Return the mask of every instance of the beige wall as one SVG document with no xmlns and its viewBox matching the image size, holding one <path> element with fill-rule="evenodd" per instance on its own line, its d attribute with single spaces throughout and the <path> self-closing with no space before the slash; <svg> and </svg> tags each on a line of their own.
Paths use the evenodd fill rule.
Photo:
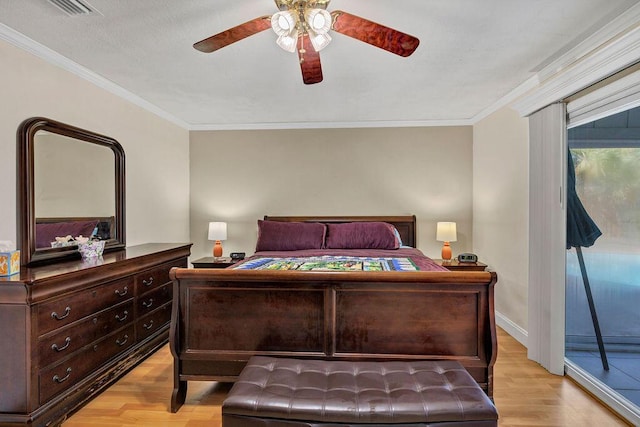
<svg viewBox="0 0 640 427">
<path fill-rule="evenodd" d="M 127 217 L 127 244 L 132 245 L 153 241 L 182 242 L 189 240 L 189 135 L 187 131 L 78 77 L 5 42 L 0 40 L 0 179 L 3 189 L 0 207 L 0 240 L 16 240 L 16 131 L 21 121 L 34 116 L 42 116 L 113 137 L 124 147 L 126 159 Z"/>
<path fill-rule="evenodd" d="M 256 221 L 266 215 L 377 215 L 416 214 L 418 222 L 418 247 L 431 257 L 440 258 L 441 243 L 435 241 L 435 225 L 437 221 L 456 221 L 458 225 L 458 241 L 451 244 L 454 254 L 471 250 L 472 193 L 472 127 L 429 127 L 425 128 L 240 131 L 191 132 L 191 239 L 194 243 L 192 258 L 209 255 L 213 244 L 207 240 L 207 223 L 213 220 L 228 221 L 228 240 L 223 243 L 225 255 L 232 251 L 254 252 L 256 240 Z"/>
<path fill-rule="evenodd" d="M 514 110 L 504 108 L 474 125 L 473 130 L 473 181 L 474 185 L 473 200 L 473 248 L 498 274 L 499 281 L 496 287 L 495 297 L 496 311 L 523 331 L 527 329 L 528 262 L 529 256 L 528 241 L 529 170 L 528 119 L 520 117 Z"/>
</svg>

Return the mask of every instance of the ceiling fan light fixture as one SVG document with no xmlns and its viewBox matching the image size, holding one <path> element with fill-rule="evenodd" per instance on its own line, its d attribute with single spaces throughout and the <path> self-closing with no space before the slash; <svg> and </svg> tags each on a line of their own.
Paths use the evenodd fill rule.
<svg viewBox="0 0 640 427">
<path fill-rule="evenodd" d="M 310 29 L 308 31 L 310 40 L 312 45 L 316 52 L 319 52 L 327 46 L 328 46 L 332 39 L 329 33 L 319 34 L 314 31 Z"/>
<path fill-rule="evenodd" d="M 295 53 L 297 47 L 298 31 L 294 30 L 291 34 L 284 34 L 279 36 L 276 41 L 277 45 L 287 52 Z"/>
<path fill-rule="evenodd" d="M 309 28 L 317 34 L 327 34 L 331 28 L 332 24 L 332 19 L 331 15 L 328 11 L 323 9 L 311 8 L 304 11 L 305 20 Z"/>
<path fill-rule="evenodd" d="M 271 18 L 271 26 L 274 31 L 278 36 L 289 35 L 295 30 L 297 23 L 297 18 L 295 14 L 288 10 L 286 11 L 281 11 L 274 14 Z"/>
<path fill-rule="evenodd" d="M 334 31 L 397 55 L 404 57 L 410 56 L 419 45 L 419 39 L 410 35 L 340 10 L 335 10 L 330 13 L 326 10 L 330 0 L 274 0 L 279 11 L 273 15 L 261 16 L 211 36 L 194 44 L 193 47 L 199 51 L 208 53 L 216 51 L 224 47 L 266 30 L 271 27 L 277 36 L 276 44 L 285 51 L 297 53 L 304 84 L 313 84 L 321 82 L 323 78 L 319 51 L 329 45 L 332 39 L 329 33 Z M 84 0 L 54 0 L 58 1 L 86 1 Z"/>
</svg>

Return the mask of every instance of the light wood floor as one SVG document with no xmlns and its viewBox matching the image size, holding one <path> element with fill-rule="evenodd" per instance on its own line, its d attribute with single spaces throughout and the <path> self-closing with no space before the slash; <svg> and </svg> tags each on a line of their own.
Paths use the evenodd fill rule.
<svg viewBox="0 0 640 427">
<path fill-rule="evenodd" d="M 221 406 L 230 385 L 206 382 L 189 382 L 186 404 L 175 415 L 169 412 L 169 402 L 172 389 L 172 358 L 167 345 L 68 419 L 62 427 L 170 426 L 175 427 L 216 427 L 221 425 Z M 581 426 L 624 426 L 628 425 L 569 379 L 551 375 L 537 364 L 527 359 L 525 348 L 503 331 L 498 329 L 499 352 L 494 372 L 495 378 L 494 399 L 500 415 L 499 427 L 518 426 Z"/>
</svg>

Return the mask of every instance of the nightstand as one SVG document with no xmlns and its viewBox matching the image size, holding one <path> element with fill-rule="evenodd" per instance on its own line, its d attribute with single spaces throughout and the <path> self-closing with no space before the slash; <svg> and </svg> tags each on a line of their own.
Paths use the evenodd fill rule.
<svg viewBox="0 0 640 427">
<path fill-rule="evenodd" d="M 433 259 L 433 261 L 442 266 L 452 271 L 484 271 L 488 265 L 480 262 L 470 263 L 461 263 L 456 259 L 452 259 L 449 261 L 445 261 L 441 259 Z"/>
<path fill-rule="evenodd" d="M 225 268 L 230 266 L 238 262 L 240 260 L 233 260 L 229 257 L 222 257 L 218 258 L 210 257 L 205 257 L 191 262 L 194 268 Z"/>
</svg>

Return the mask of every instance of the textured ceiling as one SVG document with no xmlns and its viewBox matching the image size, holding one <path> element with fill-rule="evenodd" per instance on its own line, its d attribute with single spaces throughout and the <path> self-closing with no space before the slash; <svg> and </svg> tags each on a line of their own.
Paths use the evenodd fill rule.
<svg viewBox="0 0 640 427">
<path fill-rule="evenodd" d="M 403 58 L 339 34 L 333 34 L 333 41 L 321 54 L 324 81 L 314 85 L 303 85 L 296 55 L 276 47 L 274 32 L 268 30 L 207 55 L 192 48 L 194 42 L 259 16 L 272 14 L 278 10 L 272 0 L 137 0 L 131 1 L 85 0 L 100 13 L 87 16 L 68 16 L 45 0 L 0 0 L 0 23 L 39 43 L 126 90 L 193 128 L 288 127 L 322 125 L 351 126 L 454 123 L 470 121 L 528 79 L 550 61 L 638 2 L 630 0 L 333 0 L 328 10 L 343 10 L 416 36 L 422 43 L 411 57 Z"/>
</svg>

